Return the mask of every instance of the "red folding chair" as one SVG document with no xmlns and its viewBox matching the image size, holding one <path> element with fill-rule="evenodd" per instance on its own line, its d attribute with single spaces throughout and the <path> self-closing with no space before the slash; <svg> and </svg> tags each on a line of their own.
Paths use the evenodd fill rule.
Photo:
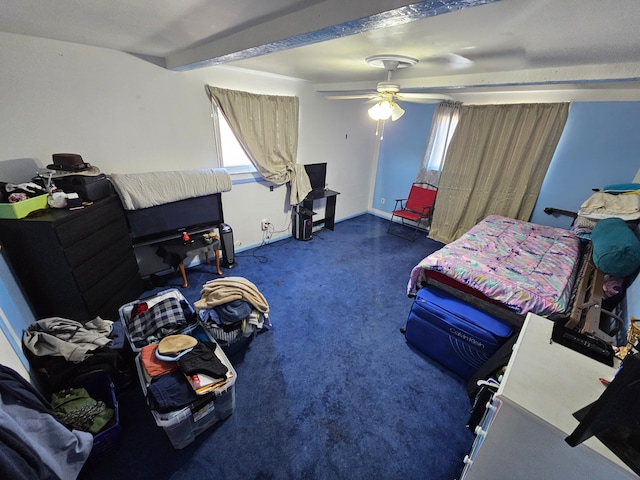
<svg viewBox="0 0 640 480">
<path fill-rule="evenodd" d="M 415 241 L 421 229 L 427 232 L 430 226 L 433 213 L 437 190 L 432 188 L 425 188 L 422 184 L 414 183 L 410 190 L 409 196 L 405 199 L 396 199 L 394 209 L 388 227 L 388 233 L 404 238 L 411 241 Z M 402 231 L 405 231 L 407 227 L 412 227 L 412 234 L 404 234 L 395 227 L 397 222 L 393 220 L 397 217 L 401 220 L 402 227 Z"/>
</svg>

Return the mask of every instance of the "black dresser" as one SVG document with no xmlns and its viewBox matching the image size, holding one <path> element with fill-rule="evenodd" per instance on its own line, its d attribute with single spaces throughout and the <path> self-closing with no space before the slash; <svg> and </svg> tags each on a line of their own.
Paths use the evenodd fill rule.
<svg viewBox="0 0 640 480">
<path fill-rule="evenodd" d="M 139 297 L 143 290 L 143 283 L 139 272 L 122 206 L 117 195 L 112 195 L 82 209 L 73 211 L 54 209 L 49 209 L 40 215 L 18 220 L 0 219 L 0 241 L 3 245 L 11 266 L 38 318 L 57 316 L 80 321 L 90 320 L 98 316 L 108 320 L 117 320 L 119 307 Z"/>
</svg>

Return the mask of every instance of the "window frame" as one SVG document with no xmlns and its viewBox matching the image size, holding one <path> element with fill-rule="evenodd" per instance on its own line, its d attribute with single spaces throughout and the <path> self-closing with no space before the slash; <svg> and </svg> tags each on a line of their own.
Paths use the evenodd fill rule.
<svg viewBox="0 0 640 480">
<path fill-rule="evenodd" d="M 232 175 L 247 175 L 258 174 L 257 170 L 246 153 L 242 148 L 237 138 L 231 129 L 219 108 L 216 106 L 215 102 L 211 101 L 212 111 L 211 115 L 214 127 L 214 138 L 218 167 L 224 168 Z M 223 139 L 229 140 L 229 135 L 237 145 L 231 148 L 237 151 L 239 150 L 247 161 L 247 163 L 226 166 L 224 160 L 224 154 Z"/>
</svg>

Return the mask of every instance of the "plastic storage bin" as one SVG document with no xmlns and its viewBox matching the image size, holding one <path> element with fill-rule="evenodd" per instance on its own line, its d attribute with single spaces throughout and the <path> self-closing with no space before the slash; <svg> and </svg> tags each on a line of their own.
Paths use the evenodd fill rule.
<svg viewBox="0 0 640 480">
<path fill-rule="evenodd" d="M 92 461 L 105 455 L 111 453 L 120 445 L 121 437 L 121 428 L 119 420 L 119 409 L 115 391 L 115 387 L 109 375 L 103 371 L 99 371 L 78 377 L 73 383 L 73 387 L 86 389 L 88 394 L 94 399 L 104 401 L 106 406 L 114 410 L 114 415 L 113 420 L 110 425 L 98 433 L 94 435 L 93 446 L 89 457 L 87 461 Z"/>
<path fill-rule="evenodd" d="M 14 203 L 0 203 L 0 218 L 7 219 L 18 219 L 26 217 L 30 213 L 36 210 L 48 208 L 47 199 L 49 195 L 45 194 Z"/>
<path fill-rule="evenodd" d="M 157 293 L 156 295 L 146 298 L 139 299 L 128 303 L 120 307 L 119 312 L 119 318 L 124 327 L 125 333 L 128 341 L 133 351 L 137 353 L 140 352 L 141 348 L 135 345 L 131 338 L 129 327 L 129 323 L 131 318 L 131 314 L 135 305 L 141 302 L 145 302 L 150 307 L 167 298 L 175 298 L 187 305 L 188 316 L 187 320 L 193 322 L 192 324 L 185 327 L 188 330 L 193 327 L 193 323 L 195 323 L 195 311 L 192 305 L 187 302 L 185 298 L 179 290 L 173 288 Z"/>
<path fill-rule="evenodd" d="M 227 356 L 232 358 L 246 350 L 249 345 L 256 336 L 258 332 L 258 328 L 251 326 L 251 331 L 243 332 L 240 328 L 230 331 L 224 331 L 223 328 L 211 323 L 198 320 L 199 323 L 206 332 L 208 336 L 214 339 L 223 350 Z"/>
<path fill-rule="evenodd" d="M 227 367 L 229 371 L 228 377 L 225 383 L 215 389 L 213 396 L 203 396 L 188 407 L 168 413 L 160 413 L 151 409 L 156 424 L 164 430 L 174 448 L 181 449 L 193 442 L 198 435 L 218 422 L 225 419 L 231 415 L 235 408 L 235 383 L 237 375 L 232 365 L 221 348 L 216 348 L 216 355 Z M 141 363 L 140 355 L 136 355 L 136 365 L 141 385 L 145 398 L 150 379 Z M 198 327 L 198 331 L 190 334 L 198 337 L 203 330 Z"/>
</svg>

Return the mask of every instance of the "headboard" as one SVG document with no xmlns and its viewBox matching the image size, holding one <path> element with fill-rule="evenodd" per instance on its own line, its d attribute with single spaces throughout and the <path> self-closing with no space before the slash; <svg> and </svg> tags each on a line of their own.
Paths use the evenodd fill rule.
<svg viewBox="0 0 640 480">
<path fill-rule="evenodd" d="M 132 239 L 134 246 L 149 244 L 180 237 L 183 231 L 193 234 L 201 233 L 212 229 L 224 222 L 221 192 L 216 194 L 194 197 L 141 209 L 125 211 Z"/>
</svg>

